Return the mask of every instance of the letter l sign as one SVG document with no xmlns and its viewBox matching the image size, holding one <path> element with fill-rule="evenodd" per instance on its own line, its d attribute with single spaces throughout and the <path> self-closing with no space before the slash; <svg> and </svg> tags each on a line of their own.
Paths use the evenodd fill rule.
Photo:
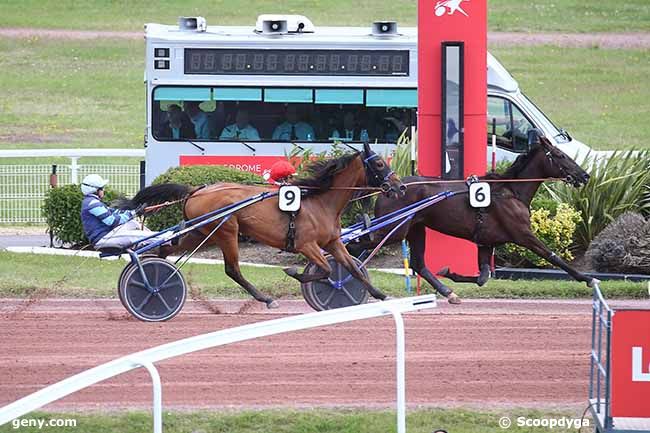
<svg viewBox="0 0 650 433">
<path fill-rule="evenodd" d="M 643 362 L 642 354 L 643 355 L 643 347 L 632 347 L 632 381 L 637 382 L 650 382 L 650 365 L 648 366 L 649 372 L 645 373 L 641 370 L 643 370 L 642 362 Z"/>
</svg>

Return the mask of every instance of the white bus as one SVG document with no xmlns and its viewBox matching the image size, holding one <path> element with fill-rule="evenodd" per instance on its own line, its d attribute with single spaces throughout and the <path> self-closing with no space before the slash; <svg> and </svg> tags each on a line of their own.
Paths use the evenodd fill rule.
<svg viewBox="0 0 650 433">
<path fill-rule="evenodd" d="M 146 46 L 145 78 L 147 101 L 146 156 L 146 184 L 170 167 L 193 164 L 224 164 L 261 174 L 276 160 L 299 149 L 321 152 L 329 149 L 336 140 L 354 145 L 368 140 L 378 152 L 390 152 L 401 134 L 415 129 L 417 101 L 417 29 L 378 23 L 368 27 L 316 27 L 304 16 L 261 15 L 255 27 L 207 26 L 203 18 L 181 18 L 178 25 L 147 24 L 145 28 Z M 497 127 L 498 159 L 513 159 L 518 153 L 526 150 L 526 130 L 535 127 L 570 154 L 585 153 L 589 148 L 559 129 L 527 98 L 520 92 L 518 84 L 495 58 L 488 54 L 488 125 L 491 118 L 499 119 Z"/>
</svg>

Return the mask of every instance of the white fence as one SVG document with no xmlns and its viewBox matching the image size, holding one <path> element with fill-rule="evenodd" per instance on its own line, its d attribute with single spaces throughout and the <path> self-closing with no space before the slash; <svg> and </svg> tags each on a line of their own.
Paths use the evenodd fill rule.
<svg viewBox="0 0 650 433">
<path fill-rule="evenodd" d="M 79 158 L 87 156 L 96 157 L 144 157 L 144 150 L 115 149 L 39 149 L 37 150 L 0 150 L 0 159 L 19 157 L 66 157 L 70 159 L 70 164 L 57 164 L 57 175 L 58 185 L 78 184 L 85 175 L 92 173 L 97 173 L 110 180 L 110 187 L 126 195 L 133 195 L 139 190 L 140 182 L 140 164 L 117 165 L 111 164 L 78 164 Z M 41 210 L 43 200 L 50 187 L 51 164 L 0 164 L 0 224 L 45 223 Z"/>
<path fill-rule="evenodd" d="M 159 346 L 120 358 L 91 369 L 49 386 L 0 409 L 0 426 L 41 407 L 92 385 L 140 367 L 146 368 L 152 377 L 153 399 L 153 433 L 162 433 L 162 387 L 159 374 L 153 363 L 167 359 L 198 351 L 266 336 L 388 315 L 392 315 L 396 325 L 396 383 L 397 433 L 406 433 L 405 406 L 405 337 L 402 313 L 417 310 L 433 308 L 437 307 L 435 295 L 424 295 L 312 313 L 255 323 L 196 336 Z"/>
</svg>

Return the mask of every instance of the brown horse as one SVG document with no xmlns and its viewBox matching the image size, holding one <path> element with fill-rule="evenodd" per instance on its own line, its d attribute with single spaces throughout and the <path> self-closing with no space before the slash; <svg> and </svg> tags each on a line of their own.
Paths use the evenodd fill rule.
<svg viewBox="0 0 650 433">
<path fill-rule="evenodd" d="M 297 179 L 291 183 L 302 188 L 304 196 L 295 220 L 294 252 L 302 254 L 318 267 L 319 272 L 309 275 L 301 274 L 294 268 L 285 269 L 286 273 L 301 282 L 305 282 L 322 279 L 330 275 L 331 269 L 324 255 L 323 250 L 330 254 L 353 275 L 362 282 L 372 296 L 383 300 L 385 295 L 370 284 L 347 251 L 340 239 L 340 216 L 355 192 L 354 188 L 370 186 L 379 187 L 388 195 L 403 196 L 405 188 L 399 179 L 381 157 L 374 153 L 366 143 L 364 151 L 312 163 L 308 169 L 309 176 Z M 278 208 L 278 197 L 274 196 L 237 211 L 206 241 L 206 245 L 217 245 L 223 253 L 226 274 L 240 285 L 257 300 L 272 308 L 277 307 L 277 302 L 261 293 L 242 275 L 239 265 L 238 234 L 242 234 L 270 246 L 280 249 L 286 249 L 289 223 L 289 215 Z M 155 185 L 141 190 L 129 203 L 123 203 L 121 207 L 134 208 L 144 203 L 151 205 L 169 200 L 185 199 L 183 211 L 185 219 L 191 219 L 233 204 L 272 189 L 262 186 L 221 183 L 199 189 L 184 185 L 172 184 Z M 175 250 L 187 251 L 197 245 L 211 233 L 219 222 L 199 228 L 192 236 L 186 236 L 177 247 L 162 247 L 160 255 L 165 256 Z"/>
<path fill-rule="evenodd" d="M 507 243 L 514 243 L 526 248 L 564 270 L 577 280 L 592 285 L 592 279 L 579 272 L 554 253 L 532 233 L 530 225 L 530 202 L 545 178 L 561 178 L 578 188 L 587 182 L 590 176 L 569 157 L 553 145 L 544 137 L 540 137 L 527 154 L 520 155 L 503 175 L 491 173 L 479 179 L 491 181 L 491 205 L 483 210 L 470 207 L 465 182 L 447 183 L 431 177 L 404 177 L 403 181 L 408 187 L 405 197 L 390 201 L 380 197 L 375 203 L 375 216 L 379 217 L 443 191 L 458 191 L 462 193 L 442 201 L 417 213 L 412 220 L 396 231 L 388 242 L 393 243 L 406 238 L 411 246 L 411 268 L 428 282 L 442 295 L 447 297 L 450 303 L 459 303 L 460 299 L 427 268 L 424 260 L 426 227 L 448 235 L 469 240 L 478 245 L 479 276 L 465 276 L 457 274 L 445 267 L 437 273 L 456 282 L 471 282 L 481 286 L 488 281 L 490 273 L 490 258 L 494 247 Z M 499 180 L 515 179 L 519 182 L 498 182 Z M 382 233 L 387 234 L 391 227 L 387 227 Z M 374 237 L 381 239 L 381 232 Z M 366 248 L 372 245 L 361 245 Z"/>
</svg>

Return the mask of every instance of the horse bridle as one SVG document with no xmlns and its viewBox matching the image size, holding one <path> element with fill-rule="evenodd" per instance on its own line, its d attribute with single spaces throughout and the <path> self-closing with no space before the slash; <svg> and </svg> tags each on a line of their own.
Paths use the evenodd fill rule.
<svg viewBox="0 0 650 433">
<path fill-rule="evenodd" d="M 561 165 L 556 162 L 553 157 L 551 149 L 545 149 L 544 153 L 551 166 L 555 165 L 560 171 L 562 175 L 567 183 L 571 183 L 573 179 L 573 176 L 567 172 L 567 170 Z"/>
<path fill-rule="evenodd" d="M 368 184 L 376 187 L 380 187 L 383 192 L 386 193 L 390 191 L 391 187 L 390 183 L 388 181 L 391 176 L 396 173 L 392 170 L 388 170 L 387 174 L 382 178 L 382 172 L 379 171 L 369 162 L 379 157 L 379 154 L 374 153 L 362 160 L 366 171 L 366 176 L 368 180 Z M 365 150 L 364 153 L 365 156 Z"/>
</svg>

